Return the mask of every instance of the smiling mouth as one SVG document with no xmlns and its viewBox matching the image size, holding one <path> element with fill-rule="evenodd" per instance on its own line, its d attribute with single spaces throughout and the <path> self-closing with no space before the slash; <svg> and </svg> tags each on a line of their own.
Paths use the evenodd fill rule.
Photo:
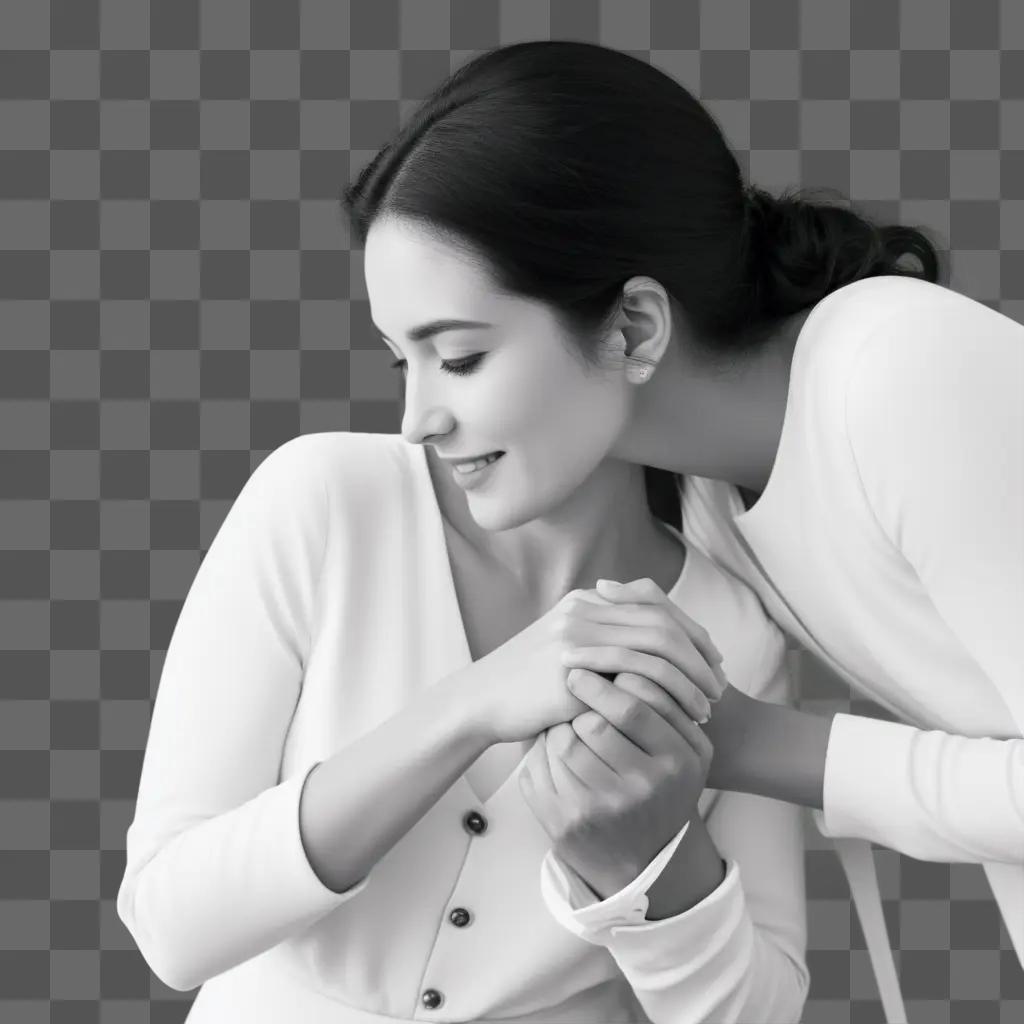
<svg viewBox="0 0 1024 1024">
<path fill-rule="evenodd" d="M 452 470 L 455 474 L 462 475 L 468 475 L 477 472 L 499 460 L 506 453 L 502 452 L 493 452 L 485 456 L 478 459 L 460 463 L 456 463 L 452 465 Z"/>
</svg>

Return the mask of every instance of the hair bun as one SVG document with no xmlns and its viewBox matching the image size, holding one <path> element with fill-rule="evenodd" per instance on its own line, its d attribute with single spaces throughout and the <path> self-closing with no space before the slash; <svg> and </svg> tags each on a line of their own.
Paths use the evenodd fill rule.
<svg viewBox="0 0 1024 1024">
<path fill-rule="evenodd" d="M 778 199 L 768 192 L 753 186 L 748 186 L 744 191 L 748 210 L 752 221 L 755 225 L 760 226 L 775 219 L 779 212 L 780 203 Z"/>
</svg>

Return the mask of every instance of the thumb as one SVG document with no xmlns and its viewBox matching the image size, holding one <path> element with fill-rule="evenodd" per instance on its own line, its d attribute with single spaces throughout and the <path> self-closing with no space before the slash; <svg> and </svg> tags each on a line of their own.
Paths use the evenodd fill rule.
<svg viewBox="0 0 1024 1024">
<path fill-rule="evenodd" d="M 612 601 L 618 600 L 629 601 L 629 593 L 628 584 L 623 584 L 616 581 L 604 579 L 598 579 L 596 582 L 596 589 L 601 596 Z"/>
</svg>

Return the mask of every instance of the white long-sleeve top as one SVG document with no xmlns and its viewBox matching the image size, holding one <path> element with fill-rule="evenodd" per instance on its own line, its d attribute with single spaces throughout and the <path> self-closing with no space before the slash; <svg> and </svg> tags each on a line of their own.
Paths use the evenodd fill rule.
<svg viewBox="0 0 1024 1024">
<path fill-rule="evenodd" d="M 497 744 L 488 749 L 354 888 L 338 893 L 322 884 L 305 856 L 297 817 L 302 786 L 311 768 L 402 710 L 412 697 L 471 661 L 424 449 L 393 435 L 336 432 L 299 436 L 269 453 L 243 486 L 200 565 L 171 636 L 152 715 L 116 909 L 154 973 L 175 990 L 200 989 L 187 1016 L 190 1023 L 396 1024 L 405 1021 L 487 1021 L 578 1024 L 798 1021 L 808 988 L 801 811 L 781 801 L 705 790 L 698 808 L 726 864 L 726 878 L 706 899 L 676 917 L 645 922 L 646 890 L 670 857 L 682 830 L 632 884 L 602 902 L 553 856 L 548 836 L 523 800 L 513 770 L 532 744 Z M 769 701 L 793 699 L 785 639 L 750 589 L 690 549 L 670 597 L 713 634 L 732 684 Z M 464 825 L 471 810 L 487 821 L 482 834 Z M 472 915 L 464 928 L 449 917 L 460 906 Z M 429 989 L 442 999 L 433 1010 L 422 1001 Z"/>
<path fill-rule="evenodd" d="M 797 643 L 812 652 L 858 692 L 890 711 L 898 723 L 840 713 L 834 719 L 825 762 L 823 808 L 814 819 L 825 836 L 870 840 L 922 860 L 983 863 L 1018 954 L 1024 964 L 1024 538 L 1024 326 L 964 295 L 917 279 L 883 276 L 854 282 L 825 297 L 807 317 L 795 347 L 780 443 L 766 488 L 748 511 L 730 483 L 693 476 L 682 479 L 683 532 L 688 541 L 756 590 L 769 614 Z"/>
</svg>

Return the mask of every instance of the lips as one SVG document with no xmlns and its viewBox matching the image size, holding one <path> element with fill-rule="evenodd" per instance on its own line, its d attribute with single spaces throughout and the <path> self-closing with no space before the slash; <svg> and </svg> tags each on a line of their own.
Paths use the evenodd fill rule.
<svg viewBox="0 0 1024 1024">
<path fill-rule="evenodd" d="M 445 457 L 445 461 L 450 465 L 456 465 L 464 463 L 471 463 L 483 458 L 488 458 L 494 455 L 503 455 L 504 451 L 495 450 L 488 452 L 473 456 L 463 457 Z"/>
</svg>

